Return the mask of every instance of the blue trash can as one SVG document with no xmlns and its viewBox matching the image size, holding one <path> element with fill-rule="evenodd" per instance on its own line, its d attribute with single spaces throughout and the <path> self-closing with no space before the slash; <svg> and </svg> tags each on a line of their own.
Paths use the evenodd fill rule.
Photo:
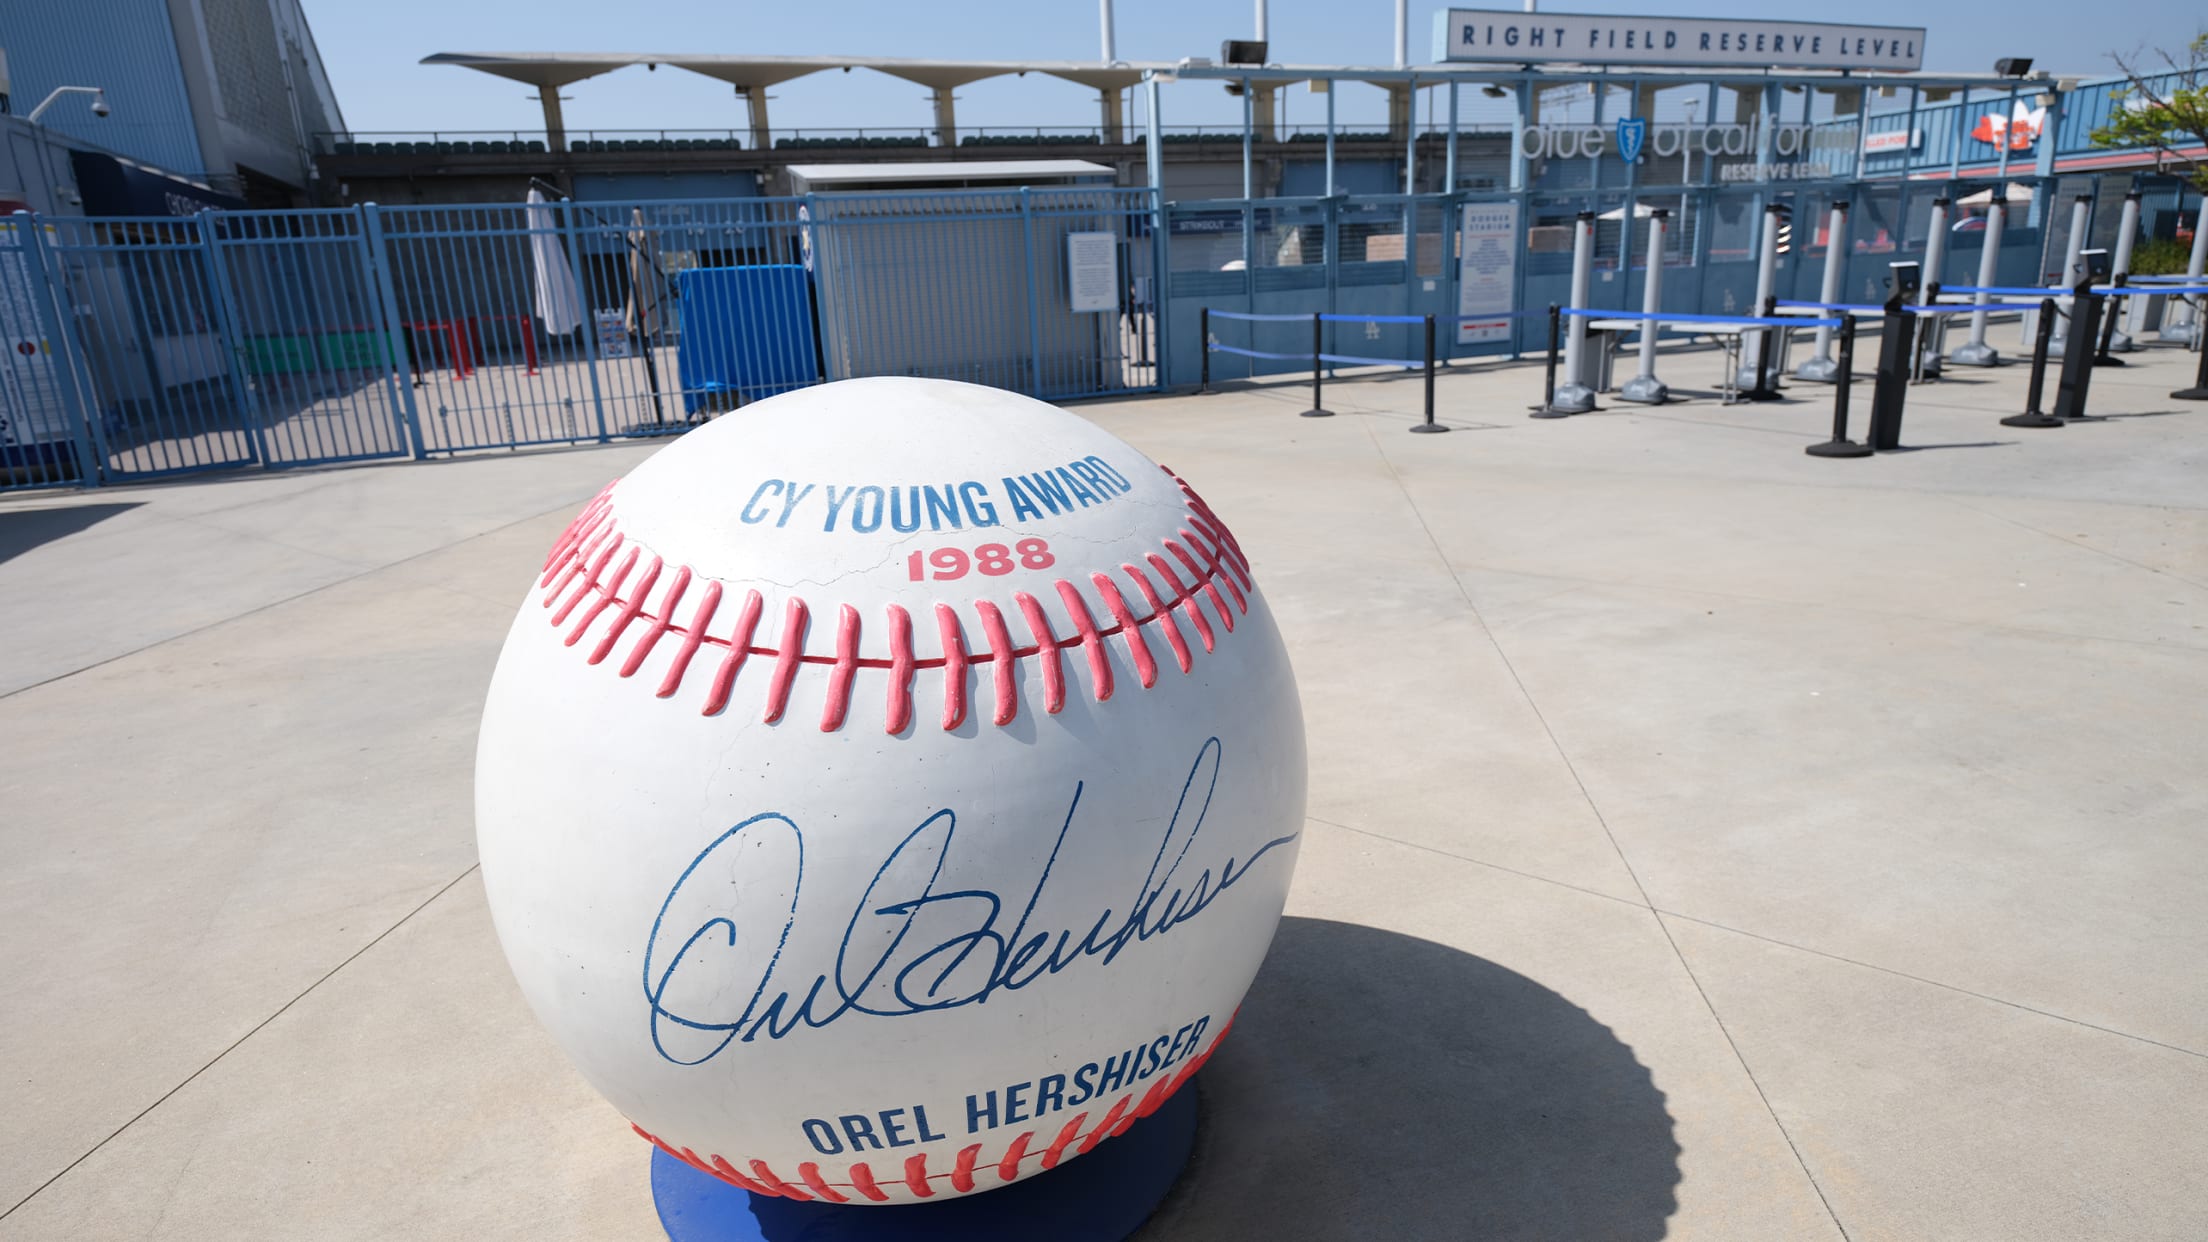
<svg viewBox="0 0 2208 1242">
<path fill-rule="evenodd" d="M 687 269 L 676 276 L 681 324 L 677 362 L 686 413 L 723 409 L 819 382 L 820 373 L 811 305 L 809 274 L 798 264 Z"/>
</svg>

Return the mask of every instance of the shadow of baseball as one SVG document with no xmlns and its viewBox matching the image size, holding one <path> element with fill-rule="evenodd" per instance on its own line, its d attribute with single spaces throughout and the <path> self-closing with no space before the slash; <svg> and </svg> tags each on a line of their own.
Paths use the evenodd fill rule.
<svg viewBox="0 0 2208 1242">
<path fill-rule="evenodd" d="M 0 562 L 4 562 L 48 542 L 75 534 L 109 518 L 138 507 L 140 502 L 69 505 L 35 509 L 15 509 L 0 511 Z M 5 460 L 0 458 L 0 481 L 4 481 L 6 469 Z"/>
<path fill-rule="evenodd" d="M 1357 925 L 1286 917 L 1229 1038 L 1201 1076 L 1203 1119 L 1193 1156 L 1179 1183 L 1136 1238 L 1151 1242 L 1221 1239 L 1590 1240 L 1621 1242 L 1662 1238 L 1675 1204 L 1679 1149 L 1663 1095 L 1632 1051 L 1590 1014 L 1525 976 L 1441 944 Z"/>
</svg>

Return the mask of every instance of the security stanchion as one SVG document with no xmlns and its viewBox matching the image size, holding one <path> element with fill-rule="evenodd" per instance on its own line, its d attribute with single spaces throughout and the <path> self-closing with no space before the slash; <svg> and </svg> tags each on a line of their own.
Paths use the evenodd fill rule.
<svg viewBox="0 0 2208 1242">
<path fill-rule="evenodd" d="M 1856 330 L 1855 316 L 1851 313 L 1843 315 L 1838 337 L 1838 354 L 1833 379 L 1835 385 L 1833 433 L 1830 441 L 1806 446 L 1805 453 L 1814 456 L 1833 458 L 1855 458 L 1871 456 L 1874 451 L 1869 443 L 1857 443 L 1848 439 L 1849 408 L 1852 383 L 1852 368 Z"/>
<path fill-rule="evenodd" d="M 1211 335 L 1209 329 L 1210 307 L 1201 307 L 1199 312 L 1200 335 L 1200 378 L 1198 394 L 1209 393 L 1211 346 Z"/>
<path fill-rule="evenodd" d="M 2025 412 L 1998 420 L 2004 425 L 2023 428 L 2044 428 L 2065 426 L 2063 420 L 2044 414 L 2040 408 L 2050 343 L 2057 317 L 2055 298 L 2045 298 L 2040 305 L 2037 335 L 2033 351 Z"/>
<path fill-rule="evenodd" d="M 1846 240 L 1848 205 L 1844 200 L 1834 202 L 1829 211 L 1824 272 L 1819 301 L 1828 305 L 1838 303 L 1842 292 L 1841 284 L 1850 248 Z M 1802 381 L 1825 383 L 1834 382 L 1838 367 L 1832 356 L 1834 337 L 1832 328 L 1819 327 L 1815 335 L 1814 355 L 1794 370 L 1795 378 Z"/>
<path fill-rule="evenodd" d="M 2197 371 L 2195 385 L 2191 388 L 2174 391 L 2170 394 L 2172 398 L 2186 400 L 2208 400 L 2208 347 L 2196 348 L 2200 360 Z"/>
<path fill-rule="evenodd" d="M 1939 319 L 1935 314 L 1904 311 L 1915 316 L 1909 373 L 1910 383 L 1921 383 L 1937 379 L 1939 374 L 1939 352 L 1933 342 Z M 1936 305 L 1940 286 L 1933 282 L 1926 284 L 1924 306 Z"/>
<path fill-rule="evenodd" d="M 2122 210 L 2111 270 L 2112 283 L 2119 287 L 2126 285 L 2140 219 L 2141 191 L 2134 189 L 2127 193 Z M 2120 326 L 2121 312 L 2130 306 L 2128 295 L 2119 294 L 2107 305 L 2106 321 L 2096 356 L 2096 365 L 2125 365 L 2113 354 L 2133 352 L 2139 347 Z"/>
<path fill-rule="evenodd" d="M 1644 314 L 1651 316 L 1642 322 L 1637 374 L 1619 389 L 1620 400 L 1649 404 L 1661 404 L 1668 400 L 1668 388 L 1655 375 L 1657 344 L 1662 325 L 1653 317 L 1660 313 L 1665 235 L 1668 225 L 1668 209 L 1654 209 L 1650 217 L 1647 259 L 1644 269 Z"/>
<path fill-rule="evenodd" d="M 2121 367 L 2129 365 L 2124 360 L 2113 356 L 2121 299 L 2125 296 L 2119 293 L 2109 297 L 2099 335 L 2097 348 L 2092 359 L 2092 365 Z M 2118 273 L 2112 279 L 2113 285 L 2120 290 L 2127 284 L 2126 274 Z"/>
<path fill-rule="evenodd" d="M 1872 406 L 1869 418 L 1868 442 L 1874 450 L 1889 451 L 1900 448 L 1899 439 L 1904 412 L 1916 317 L 1904 312 L 1909 296 L 1917 291 L 1919 267 L 1917 263 L 1890 263 L 1890 292 L 1884 307 L 1880 358 L 1875 376 Z"/>
<path fill-rule="evenodd" d="M 1309 418 L 1332 417 L 1332 412 L 1324 408 L 1322 398 L 1322 387 L 1323 361 L 1322 357 L 1323 337 L 1322 315 L 1316 312 L 1312 316 L 1312 380 L 1313 404 L 1311 408 L 1301 412 L 1301 416 Z"/>
<path fill-rule="evenodd" d="M 1950 354 L 1949 361 L 1957 365 L 1988 367 L 1999 365 L 1999 352 L 1987 343 L 1986 334 L 1989 320 L 1991 295 L 1982 290 L 1995 284 L 1998 277 L 1999 249 L 2007 205 L 2005 198 L 1997 190 L 1988 207 L 1976 285 L 1981 289 L 1974 297 L 1967 342 Z"/>
<path fill-rule="evenodd" d="M 1738 400 L 1759 402 L 1780 400 L 1782 395 L 1777 386 L 1778 351 L 1777 334 L 1784 330 L 1775 324 L 1762 329 L 1757 338 L 1757 361 L 1752 369 L 1750 386 L 1738 394 Z M 1776 296 L 1766 296 L 1758 301 L 1758 314 L 1767 319 L 1776 317 Z"/>
<path fill-rule="evenodd" d="M 2094 288 L 2093 255 L 2106 252 L 2088 252 L 2080 257 L 2083 271 L 2072 291 L 2070 323 L 2074 347 L 2065 355 L 2059 377 L 2052 416 L 2068 420 L 2085 417 L 2093 364 L 2093 354 L 2089 346 L 2096 338 L 2103 309 L 2103 298 Z"/>
<path fill-rule="evenodd" d="M 1567 418 L 1572 411 L 1559 410 L 1556 403 L 1560 345 L 1562 336 L 1561 307 L 1553 302 L 1548 308 L 1549 328 L 1544 400 L 1528 417 L 1539 419 Z"/>
<path fill-rule="evenodd" d="M 2086 244 L 2092 200 L 2090 196 L 2081 194 L 2074 198 L 2071 224 L 2067 245 L 2062 279 L 2064 286 L 2075 286 L 2084 274 L 2081 265 L 2081 257 Z M 2066 357 L 2071 335 L 2067 321 L 2058 321 L 2056 333 L 2049 345 L 2049 357 L 2059 359 Z M 2076 315 L 2077 306 L 2074 302 L 2069 310 L 2072 316 Z M 2089 334 L 2085 339 L 2089 349 L 2093 338 Z"/>
<path fill-rule="evenodd" d="M 1425 372 L 1424 395 L 1424 422 L 1412 426 L 1409 430 L 1415 433 L 1445 433 L 1451 429 L 1435 422 L 1435 318 L 1429 313 L 1425 316 L 1424 331 L 1424 354 Z"/>
</svg>

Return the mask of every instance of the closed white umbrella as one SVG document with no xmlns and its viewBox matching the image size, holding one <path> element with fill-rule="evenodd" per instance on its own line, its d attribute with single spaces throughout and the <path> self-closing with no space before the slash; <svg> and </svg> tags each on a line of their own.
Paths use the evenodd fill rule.
<svg viewBox="0 0 2208 1242">
<path fill-rule="evenodd" d="M 581 326 L 583 318 L 580 296 L 575 276 L 549 206 L 539 190 L 532 188 L 527 194 L 525 215 L 528 228 L 535 281 L 534 311 L 548 335 L 559 336 L 574 332 Z"/>
</svg>

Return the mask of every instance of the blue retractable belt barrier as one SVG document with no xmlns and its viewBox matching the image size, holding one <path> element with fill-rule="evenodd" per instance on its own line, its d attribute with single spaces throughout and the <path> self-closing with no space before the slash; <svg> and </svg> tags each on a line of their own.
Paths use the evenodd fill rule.
<svg viewBox="0 0 2208 1242">
<path fill-rule="evenodd" d="M 1504 312 L 1500 311 L 1477 314 L 1469 314 L 1435 317 L 1437 323 L 1456 323 L 1505 319 L 1532 318 L 1545 318 L 1548 313 L 1547 308 L 1537 310 Z"/>
<path fill-rule="evenodd" d="M 1321 353 L 1316 356 L 1321 360 L 1341 364 L 1395 366 L 1410 368 L 1416 368 L 1424 365 L 1423 360 L 1370 358 L 1361 356 Z"/>
<path fill-rule="evenodd" d="M 1375 358 L 1350 355 L 1321 353 L 1315 356 L 1323 361 L 1349 365 L 1370 365 L 1410 367 L 1424 366 L 1422 360 Z M 1209 347 L 1214 352 L 1222 352 L 1261 359 L 1302 362 L 1313 358 L 1309 353 L 1281 353 L 1252 350 L 1213 342 Z"/>
<path fill-rule="evenodd" d="M 2067 300 L 2073 296 L 2069 289 L 2025 287 L 1953 287 L 1943 286 L 1940 291 L 1942 295 L 1978 295 L 2024 297 L 2036 300 L 2050 297 L 2060 300 Z M 2208 286 L 2171 287 L 2164 285 L 2149 287 L 2128 285 L 2118 286 L 2094 287 L 2091 292 L 2103 296 L 2151 294 L 2160 296 L 2208 293 Z"/>
<path fill-rule="evenodd" d="M 1306 353 L 1291 354 L 1252 350 L 1218 343 L 1210 343 L 1207 348 L 1213 352 L 1224 352 L 1244 356 L 1272 360 L 1295 361 L 1305 361 L 1311 356 Z"/>
<path fill-rule="evenodd" d="M 1850 312 L 1860 314 L 1886 314 L 1886 307 L 1881 304 L 1849 304 L 1779 299 L 1774 301 L 1776 306 Z M 1900 309 L 1905 313 L 1920 314 L 1949 313 L 1970 308 L 1936 303 L 1931 305 L 1905 305 Z"/>
<path fill-rule="evenodd" d="M 1423 324 L 1426 318 L 1421 315 L 1370 315 L 1323 313 L 1318 317 L 1325 322 Z"/>
<path fill-rule="evenodd" d="M 1822 326 L 1839 327 L 1842 321 L 1838 318 L 1766 317 L 1714 315 L 1666 312 L 1628 312 L 1566 307 L 1559 310 L 1562 315 L 1610 319 L 1655 320 L 1663 322 L 1703 323 L 1792 327 L 1797 326 Z"/>
<path fill-rule="evenodd" d="M 1209 310 L 1211 317 L 1254 322 L 1284 322 L 1309 323 L 1312 317 L 1311 313 L 1289 314 L 1274 314 L 1235 312 L 1216 309 Z"/>
</svg>

